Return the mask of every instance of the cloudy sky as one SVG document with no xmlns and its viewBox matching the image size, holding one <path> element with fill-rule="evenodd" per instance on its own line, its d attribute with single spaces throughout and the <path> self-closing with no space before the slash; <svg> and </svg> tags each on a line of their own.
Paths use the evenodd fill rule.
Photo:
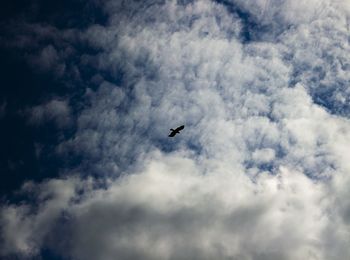
<svg viewBox="0 0 350 260">
<path fill-rule="evenodd" d="M 1 71 L 0 120 L 0 172 L 0 259 L 70 259 L 74 260 L 153 259 L 311 260 L 350 259 L 350 2 L 346 0 L 153 0 L 25 1 L 16 0 L 3 2 L 0 13 L 0 67 Z M 169 129 L 184 124 L 186 128 L 174 138 L 168 138 Z"/>
</svg>

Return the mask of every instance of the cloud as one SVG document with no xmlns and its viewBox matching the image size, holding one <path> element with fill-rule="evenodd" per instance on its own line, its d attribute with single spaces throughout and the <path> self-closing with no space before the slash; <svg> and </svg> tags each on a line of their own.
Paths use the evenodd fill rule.
<svg viewBox="0 0 350 260">
<path fill-rule="evenodd" d="M 33 227 L 40 226 L 41 237 L 52 236 L 46 228 L 63 210 L 68 220 L 70 240 L 66 242 L 71 249 L 70 254 L 75 259 L 111 259 L 117 255 L 123 259 L 186 259 L 190 257 L 196 259 L 228 258 L 259 259 L 260 255 L 267 257 L 281 257 L 285 259 L 301 259 L 306 256 L 320 254 L 320 236 L 326 221 L 319 203 L 323 197 L 322 184 L 316 184 L 300 173 L 282 169 L 277 176 L 260 175 L 256 185 L 242 172 L 212 172 L 207 175 L 201 175 L 202 166 L 183 153 L 165 156 L 155 151 L 141 171 L 111 182 L 107 189 L 90 190 L 91 185 L 89 181 L 79 183 L 85 191 L 83 197 L 73 193 L 75 180 L 53 180 L 38 187 L 43 192 L 40 196 L 39 214 L 22 214 L 22 220 L 5 218 L 6 229 L 11 229 L 10 223 L 15 220 L 16 237 L 7 245 L 10 249 L 13 243 L 18 248 L 24 240 L 28 244 L 33 242 L 27 233 L 27 222 L 30 218 Z M 22 208 L 6 208 L 2 215 L 9 216 L 12 212 L 21 213 Z M 39 241 L 37 236 L 34 243 Z M 70 202 L 67 207 L 68 198 Z"/>
<path fill-rule="evenodd" d="M 259 176 L 259 185 L 254 187 L 248 178 L 238 171 L 229 173 L 212 172 L 205 176 L 201 175 L 196 164 L 180 157 L 153 160 L 140 175 L 130 176 L 101 194 L 94 196 L 96 200 L 84 203 L 76 218 L 76 229 L 73 230 L 74 240 L 77 244 L 73 251 L 73 256 L 79 259 L 101 257 L 107 259 L 114 255 L 118 255 L 122 258 L 177 259 L 212 259 L 213 257 L 250 259 L 261 255 L 281 257 L 285 259 L 302 258 L 312 253 L 319 254 L 317 240 L 323 225 L 322 212 L 313 205 L 323 194 L 303 175 L 285 170 L 279 176 L 280 180 L 264 175 Z M 95 220 L 90 232 L 100 234 L 91 240 L 81 236 L 81 230 Z M 302 226 L 297 219 L 301 214 L 304 218 Z M 82 250 L 90 247 L 91 251 Z M 108 222 L 115 223 L 110 226 Z"/>
<path fill-rule="evenodd" d="M 84 158 L 78 167 L 65 170 L 67 177 L 24 185 L 23 192 L 35 192 L 34 203 L 3 205 L 1 213 L 2 241 L 1 254 L 37 255 L 43 247 L 48 248 L 65 257 L 76 259 L 288 259 L 349 259 L 349 194 L 348 190 L 350 165 L 347 153 L 350 142 L 350 125 L 346 102 L 348 98 L 347 81 L 349 55 L 345 21 L 348 13 L 342 1 L 302 2 L 298 5 L 291 1 L 230 1 L 219 3 L 210 1 L 166 2 L 109 1 L 104 4 L 110 18 L 106 26 L 95 25 L 80 33 L 80 38 L 99 51 L 81 54 L 79 70 L 87 66 L 94 71 L 90 83 L 84 90 L 84 106 L 79 109 L 76 131 L 55 148 L 62 157 L 74 154 Z M 31 110 L 31 120 L 36 123 L 51 119 L 58 124 L 70 115 L 68 103 L 55 100 Z M 186 129 L 174 139 L 167 139 L 168 129 L 185 123 Z M 44 59 L 56 64 L 54 50 L 50 49 Z M 260 30 L 251 24 L 253 20 L 263 26 L 272 26 L 271 30 Z M 254 36 L 248 41 L 241 35 L 246 27 Z"/>
<path fill-rule="evenodd" d="M 29 118 L 29 122 L 34 125 L 41 125 L 49 122 L 53 122 L 57 127 L 62 128 L 69 126 L 72 122 L 72 118 L 71 111 L 70 107 L 67 101 L 63 100 L 54 99 L 42 105 L 35 106 L 27 110 L 27 113 Z"/>
<path fill-rule="evenodd" d="M 44 49 L 43 48 L 37 56 L 31 59 L 34 67 L 35 66 L 44 71 L 55 71 L 58 75 L 62 75 L 64 74 L 66 65 L 63 63 L 59 63 L 59 59 L 60 59 L 56 49 L 51 45 L 47 45 Z"/>
<path fill-rule="evenodd" d="M 22 193 L 29 193 L 36 198 L 37 206 L 32 208 L 28 205 L 9 205 L 1 208 L 1 228 L 2 234 L 1 239 L 3 243 L 0 251 L 2 255 L 7 255 L 19 252 L 24 256 L 30 257 L 37 255 L 44 240 L 48 233 L 60 217 L 64 208 L 69 206 L 69 201 L 75 194 L 75 190 L 79 184 L 78 180 L 71 178 L 68 180 L 49 180 L 40 184 L 36 184 L 29 182 L 25 183 L 22 188 Z"/>
</svg>

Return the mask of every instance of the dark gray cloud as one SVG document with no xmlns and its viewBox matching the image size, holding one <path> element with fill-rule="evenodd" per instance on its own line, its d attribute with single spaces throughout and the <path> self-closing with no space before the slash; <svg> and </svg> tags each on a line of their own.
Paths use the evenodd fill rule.
<svg viewBox="0 0 350 260">
<path fill-rule="evenodd" d="M 33 107 L 28 109 L 27 113 L 29 118 L 29 122 L 32 124 L 37 125 L 45 124 L 49 122 L 52 122 L 58 126 L 56 127 L 62 128 L 67 127 L 72 124 L 72 120 L 71 110 L 69 105 L 67 101 L 54 99 L 45 104 Z"/>
</svg>

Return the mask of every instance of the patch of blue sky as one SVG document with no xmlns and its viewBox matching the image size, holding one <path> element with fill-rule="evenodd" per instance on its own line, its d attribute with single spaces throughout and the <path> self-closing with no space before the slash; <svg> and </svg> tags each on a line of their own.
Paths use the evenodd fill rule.
<svg viewBox="0 0 350 260">
<path fill-rule="evenodd" d="M 229 13 L 236 17 L 240 19 L 242 27 L 240 36 L 242 43 L 247 44 L 256 41 L 270 41 L 276 39 L 277 36 L 282 33 L 288 28 L 282 24 L 278 27 L 273 23 L 264 23 L 247 10 L 244 9 L 237 4 L 232 1 L 222 0 L 214 1 L 226 7 Z"/>
</svg>

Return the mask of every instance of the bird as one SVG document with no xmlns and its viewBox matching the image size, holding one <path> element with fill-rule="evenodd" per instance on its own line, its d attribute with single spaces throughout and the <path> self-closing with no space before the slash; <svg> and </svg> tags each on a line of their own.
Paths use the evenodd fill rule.
<svg viewBox="0 0 350 260">
<path fill-rule="evenodd" d="M 181 132 L 180 131 L 184 129 L 185 126 L 183 125 L 180 126 L 175 129 L 175 130 L 171 128 L 170 131 L 172 131 L 169 135 L 169 137 L 173 137 L 177 134 Z"/>
</svg>

